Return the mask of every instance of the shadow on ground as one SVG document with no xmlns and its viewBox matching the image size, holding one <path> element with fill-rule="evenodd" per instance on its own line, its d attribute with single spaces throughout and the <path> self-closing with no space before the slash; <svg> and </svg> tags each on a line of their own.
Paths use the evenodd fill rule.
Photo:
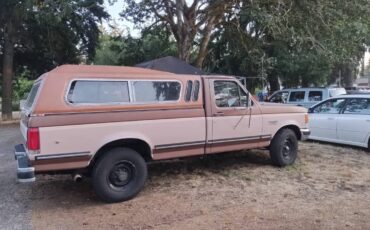
<svg viewBox="0 0 370 230">
<path fill-rule="evenodd" d="M 156 190 L 156 188 L 160 189 L 164 185 L 163 180 L 165 177 L 167 187 L 171 187 L 171 183 L 178 183 L 179 176 L 185 176 L 185 178 L 192 178 L 194 175 L 207 177 L 211 174 L 225 176 L 231 170 L 236 170 L 242 167 L 254 168 L 263 166 L 272 167 L 268 152 L 264 150 L 257 150 L 253 151 L 245 151 L 241 152 L 225 153 L 200 157 L 187 158 L 149 163 L 148 168 L 149 174 L 145 189 Z M 32 184 L 32 192 L 30 195 L 30 199 L 36 202 L 42 200 L 48 204 L 45 208 L 50 209 L 57 209 L 65 207 L 72 208 L 82 206 L 94 206 L 103 204 L 93 192 L 90 178 L 85 177 L 81 182 L 74 182 L 71 175 L 38 175 L 36 183 Z"/>
</svg>

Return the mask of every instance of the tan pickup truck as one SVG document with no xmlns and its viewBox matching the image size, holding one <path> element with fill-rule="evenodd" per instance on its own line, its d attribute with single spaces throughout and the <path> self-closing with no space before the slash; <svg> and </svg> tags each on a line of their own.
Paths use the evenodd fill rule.
<svg viewBox="0 0 370 230">
<path fill-rule="evenodd" d="M 107 202 L 115 202 L 127 200 L 134 197 L 143 188 L 147 175 L 147 162 L 151 161 L 184 157 L 196 156 L 256 148 L 269 148 L 272 164 L 282 166 L 293 164 L 297 156 L 298 144 L 297 140 L 305 139 L 309 133 L 307 126 L 308 118 L 306 109 L 301 107 L 273 104 L 258 104 L 236 78 L 225 76 L 212 76 L 182 75 L 131 67 L 91 66 L 64 65 L 44 74 L 36 80 L 22 111 L 20 127 L 25 143 L 15 146 L 15 156 L 18 162 L 17 173 L 19 182 L 28 182 L 35 181 L 35 174 L 56 173 L 67 173 L 91 176 L 93 188 L 101 199 Z"/>
</svg>

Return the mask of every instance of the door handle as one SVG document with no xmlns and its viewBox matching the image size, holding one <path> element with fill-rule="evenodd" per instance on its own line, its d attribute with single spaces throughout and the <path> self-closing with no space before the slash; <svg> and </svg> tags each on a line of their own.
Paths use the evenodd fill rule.
<svg viewBox="0 0 370 230">
<path fill-rule="evenodd" d="M 328 117 L 327 120 L 334 120 L 334 118 Z"/>
<path fill-rule="evenodd" d="M 220 111 L 219 111 L 215 113 L 214 116 L 224 116 L 224 112 Z"/>
</svg>

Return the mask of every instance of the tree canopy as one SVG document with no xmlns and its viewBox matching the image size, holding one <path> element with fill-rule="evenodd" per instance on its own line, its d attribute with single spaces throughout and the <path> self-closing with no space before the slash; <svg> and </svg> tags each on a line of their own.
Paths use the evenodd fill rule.
<svg viewBox="0 0 370 230">
<path fill-rule="evenodd" d="M 235 0 L 224 1 L 218 0 L 156 0 L 143 0 L 139 1 L 133 0 L 124 0 L 124 5 L 122 13 L 122 17 L 135 23 L 143 26 L 162 25 L 171 31 L 177 43 L 178 54 L 179 58 L 189 62 L 195 43 L 196 45 L 196 63 L 197 67 L 202 67 L 204 59 L 207 53 L 209 41 L 212 35 L 223 20 L 229 15 L 233 15 L 236 6 L 239 1 Z M 153 23 L 150 25 L 146 23 L 149 21 Z"/>
<path fill-rule="evenodd" d="M 284 0 L 280 1 L 266 0 L 264 1 L 241 1 L 239 16 L 224 22 L 223 29 L 215 38 L 206 61 L 206 65 L 211 71 L 222 72 L 226 70 L 230 74 L 267 77 L 273 90 L 277 90 L 279 86 L 277 78 L 281 79 L 284 86 L 298 86 L 319 85 L 327 83 L 333 80 L 330 76 L 335 75 L 340 71 L 345 79 L 354 79 L 354 73 L 369 41 L 370 23 L 369 16 L 370 2 L 366 0 L 343 1 L 335 0 L 319 0 L 315 1 L 303 0 Z"/>
<path fill-rule="evenodd" d="M 100 38 L 100 42 L 96 52 L 96 55 L 94 59 L 94 64 L 111 65 L 121 65 L 132 66 L 141 62 L 158 58 L 158 57 L 171 56 L 176 56 L 176 43 L 170 38 L 171 34 L 167 31 L 158 26 L 154 26 L 143 30 L 140 38 L 135 38 L 131 36 L 124 36 L 120 33 L 114 32 L 110 33 L 104 30 Z"/>
<path fill-rule="evenodd" d="M 72 63 L 89 62 L 95 55 L 95 48 L 98 42 L 99 36 L 98 22 L 109 16 L 103 7 L 103 0 L 80 0 L 76 1 L 58 0 L 24 0 L 20 1 L 12 0 L 3 0 L 0 6 L 0 31 L 1 35 L 0 46 L 0 54 L 3 61 L 1 66 L 2 72 L 2 115 L 3 119 L 9 119 L 11 116 L 11 107 L 13 76 L 26 68 L 30 71 L 30 76 L 34 78 L 40 74 L 49 70 L 56 66 L 66 63 Z"/>
<path fill-rule="evenodd" d="M 2 83 L 2 104 L 3 118 L 7 119 L 11 113 L 12 94 L 19 98 L 29 85 L 26 80 L 34 78 L 40 74 L 64 63 L 79 63 L 117 65 L 134 65 L 141 62 L 170 55 L 174 55 L 211 73 L 245 76 L 248 80 L 249 89 L 260 87 L 262 80 L 267 80 L 272 90 L 280 89 L 280 83 L 285 87 L 328 85 L 339 80 L 344 86 L 352 86 L 354 79 L 361 70 L 358 67 L 370 42 L 370 0 L 343 1 L 339 0 L 262 0 L 258 1 L 246 0 L 232 0 L 228 1 L 214 0 L 106 0 L 121 8 L 121 19 L 132 22 L 140 32 L 139 37 L 121 33 L 119 28 L 112 32 L 98 25 L 102 20 L 110 17 L 103 7 L 103 0 L 3 0 L 0 6 L 0 56 L 3 62 L 0 66 Z M 19 92 L 11 93 L 14 86 Z"/>
</svg>

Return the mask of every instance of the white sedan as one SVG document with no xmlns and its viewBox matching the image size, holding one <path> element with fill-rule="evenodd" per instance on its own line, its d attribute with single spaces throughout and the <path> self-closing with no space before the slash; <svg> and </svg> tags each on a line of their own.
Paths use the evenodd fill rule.
<svg viewBox="0 0 370 230">
<path fill-rule="evenodd" d="M 338 143 L 363 147 L 370 149 L 370 95 L 343 95 L 325 100 L 313 106 L 309 110 L 309 125 L 311 132 L 309 139 L 316 140 Z"/>
</svg>

